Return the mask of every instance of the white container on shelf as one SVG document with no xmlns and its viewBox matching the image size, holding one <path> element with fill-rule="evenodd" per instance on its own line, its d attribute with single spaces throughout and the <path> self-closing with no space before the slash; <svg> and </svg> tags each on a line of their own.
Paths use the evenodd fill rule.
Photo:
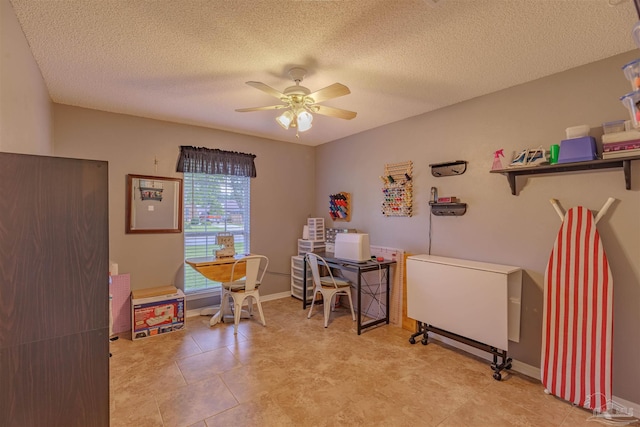
<svg viewBox="0 0 640 427">
<path fill-rule="evenodd" d="M 633 128 L 640 128 L 640 110 L 638 105 L 640 102 L 640 90 L 638 90 L 627 94 L 621 97 L 620 99 L 629 112 Z"/>
<path fill-rule="evenodd" d="M 590 128 L 589 125 L 578 125 L 580 126 L 575 126 L 567 128 L 566 129 L 566 139 L 571 139 L 576 138 L 585 137 L 589 135 Z"/>
<path fill-rule="evenodd" d="M 640 59 L 635 60 L 630 62 L 626 64 L 622 67 L 624 74 L 627 79 L 631 84 L 633 92 L 640 89 Z"/>
<path fill-rule="evenodd" d="M 604 134 L 609 134 L 613 133 L 624 132 L 625 130 L 625 120 L 615 120 L 617 121 L 612 121 L 603 123 L 603 130 Z"/>
</svg>

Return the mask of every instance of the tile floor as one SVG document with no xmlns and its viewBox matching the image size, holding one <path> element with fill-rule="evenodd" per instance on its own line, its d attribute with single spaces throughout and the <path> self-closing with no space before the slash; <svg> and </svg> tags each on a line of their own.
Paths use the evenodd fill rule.
<svg viewBox="0 0 640 427">
<path fill-rule="evenodd" d="M 322 306 L 310 320 L 298 300 L 287 298 L 263 303 L 267 324 L 264 328 L 257 318 L 241 321 L 238 335 L 234 336 L 232 322 L 209 327 L 207 317 L 188 318 L 185 330 L 133 342 L 125 337 L 111 343 L 111 427 L 132 427 L 295 426 L 596 426 L 600 424 L 587 421 L 591 413 L 545 394 L 539 381 L 514 372 L 503 376 L 499 383 L 492 378 L 488 362 L 435 342 L 426 346 L 408 343 L 409 332 L 393 326 L 383 326 L 371 329 L 358 336 L 348 310 L 340 309 L 333 313 L 328 329 L 323 328 Z"/>
</svg>

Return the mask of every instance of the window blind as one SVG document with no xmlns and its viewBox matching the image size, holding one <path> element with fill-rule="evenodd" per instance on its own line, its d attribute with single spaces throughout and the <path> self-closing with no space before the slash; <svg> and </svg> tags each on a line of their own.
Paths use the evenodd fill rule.
<svg viewBox="0 0 640 427">
<path fill-rule="evenodd" d="M 236 253 L 250 253 L 250 177 L 243 176 L 184 172 L 184 252 L 185 258 L 208 256 L 215 256 L 216 244 L 216 236 L 218 232 L 233 232 Z M 194 293 L 211 290 L 220 286 L 220 284 L 209 280 L 191 268 L 185 268 L 185 293 Z"/>
</svg>

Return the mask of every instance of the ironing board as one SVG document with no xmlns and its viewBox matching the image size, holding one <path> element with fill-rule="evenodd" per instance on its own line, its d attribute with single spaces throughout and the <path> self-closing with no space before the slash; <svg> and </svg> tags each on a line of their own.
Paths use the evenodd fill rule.
<svg viewBox="0 0 640 427">
<path fill-rule="evenodd" d="M 563 214 L 556 201 L 551 201 L 558 214 L 563 220 L 547 265 L 544 284 L 543 338 L 541 360 L 541 380 L 547 392 L 580 406 L 594 410 L 604 409 L 612 397 L 612 310 L 613 284 L 612 277 L 596 224 L 614 200 L 610 198 L 595 218 L 587 208 L 580 206 L 572 208 Z"/>
</svg>

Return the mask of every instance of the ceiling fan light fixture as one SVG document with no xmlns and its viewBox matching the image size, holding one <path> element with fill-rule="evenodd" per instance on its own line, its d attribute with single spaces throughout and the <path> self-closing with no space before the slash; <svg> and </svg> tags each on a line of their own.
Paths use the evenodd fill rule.
<svg viewBox="0 0 640 427">
<path fill-rule="evenodd" d="M 290 86 L 281 92 L 263 83 L 255 81 L 247 81 L 246 84 L 278 99 L 282 104 L 259 107 L 235 109 L 240 112 L 275 110 L 283 109 L 285 111 L 274 120 L 285 130 L 295 128 L 297 138 L 298 133 L 308 131 L 312 126 L 313 116 L 317 114 L 349 120 L 357 117 L 355 112 L 317 104 L 327 100 L 343 96 L 351 93 L 348 87 L 340 83 L 336 83 L 312 92 L 307 88 L 300 85 L 306 73 L 305 69 L 298 67 L 289 69 L 289 75 L 295 82 L 295 86 Z M 430 0 L 434 1 L 445 1 L 443 0 Z"/>
<path fill-rule="evenodd" d="M 281 115 L 275 118 L 276 122 L 286 130 L 289 129 L 290 126 L 294 118 L 294 117 L 293 113 L 289 110 L 287 110 Z"/>
<path fill-rule="evenodd" d="M 297 114 L 297 122 L 299 131 L 302 132 L 309 130 L 312 126 L 313 116 L 308 112 L 303 110 Z"/>
</svg>

